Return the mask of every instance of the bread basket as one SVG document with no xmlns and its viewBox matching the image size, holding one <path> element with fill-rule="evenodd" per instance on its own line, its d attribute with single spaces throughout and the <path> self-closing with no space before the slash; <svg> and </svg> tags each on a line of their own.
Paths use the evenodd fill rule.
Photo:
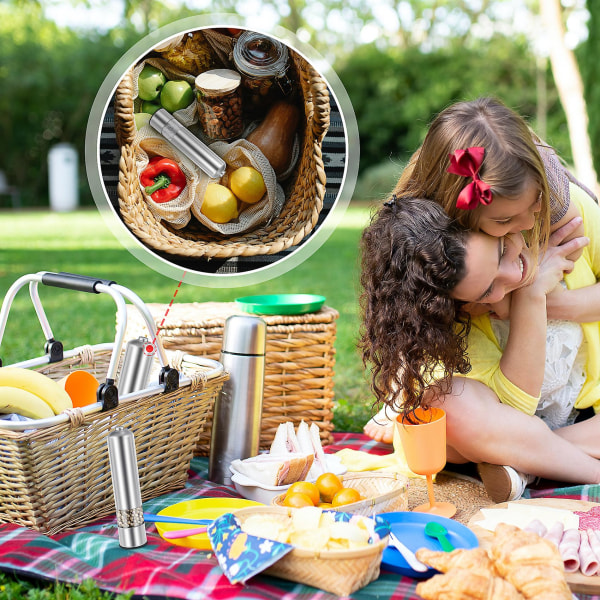
<svg viewBox="0 0 600 600">
<path fill-rule="evenodd" d="M 384 538 L 365 547 L 354 549 L 319 551 L 295 548 L 263 572 L 270 575 L 316 587 L 339 596 L 346 596 L 359 589 L 378 578 L 383 551 L 387 547 L 388 537 Z M 242 525 L 245 519 L 252 515 L 262 514 L 287 520 L 295 509 L 273 506 L 269 507 L 250 507 L 236 511 L 235 515 Z"/>
</svg>

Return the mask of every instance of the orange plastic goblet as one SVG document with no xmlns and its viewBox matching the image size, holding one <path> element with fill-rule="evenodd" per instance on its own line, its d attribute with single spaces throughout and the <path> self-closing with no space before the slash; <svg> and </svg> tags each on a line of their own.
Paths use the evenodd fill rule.
<svg viewBox="0 0 600 600">
<path fill-rule="evenodd" d="M 442 470 L 446 463 L 446 413 L 441 409 L 436 407 L 426 408 L 419 407 L 411 413 L 411 420 L 400 414 L 396 419 L 396 424 L 408 466 L 415 474 L 426 475 L 429 503 L 417 506 L 414 510 L 420 512 L 426 512 L 450 518 L 456 513 L 456 506 L 447 502 L 436 502 L 434 497 L 433 482 L 432 476 Z"/>
</svg>

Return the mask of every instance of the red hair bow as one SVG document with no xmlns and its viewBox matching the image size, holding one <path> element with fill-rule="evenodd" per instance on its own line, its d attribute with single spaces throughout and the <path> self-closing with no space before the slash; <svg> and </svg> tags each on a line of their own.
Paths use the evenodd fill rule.
<svg viewBox="0 0 600 600">
<path fill-rule="evenodd" d="M 493 199 L 490 185 L 482 181 L 479 177 L 478 173 L 482 163 L 485 152 L 484 147 L 470 147 L 466 149 L 458 149 L 454 153 L 449 155 L 450 163 L 447 172 L 465 177 L 469 177 L 474 180 L 463 188 L 458 197 L 456 204 L 457 208 L 469 210 L 476 208 L 480 204 L 489 205 Z"/>
</svg>

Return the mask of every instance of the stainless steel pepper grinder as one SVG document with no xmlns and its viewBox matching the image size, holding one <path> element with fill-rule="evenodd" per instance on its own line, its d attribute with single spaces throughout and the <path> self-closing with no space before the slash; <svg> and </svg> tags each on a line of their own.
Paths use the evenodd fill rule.
<svg viewBox="0 0 600 600">
<path fill-rule="evenodd" d="M 215 404 L 212 429 L 209 462 L 209 480 L 216 482 L 231 485 L 231 476 L 229 466 L 233 460 L 246 458 L 258 455 L 259 451 L 264 385 L 266 337 L 267 326 L 264 320 L 258 317 L 242 315 L 235 315 L 228 318 L 225 323 L 220 360 L 230 377 L 224 384 Z"/>
<path fill-rule="evenodd" d="M 118 528 L 119 544 L 124 548 L 134 548 L 146 544 L 147 540 L 143 514 L 140 486 L 134 436 L 132 432 L 122 427 L 117 427 L 107 435 L 108 449 Z"/>
</svg>

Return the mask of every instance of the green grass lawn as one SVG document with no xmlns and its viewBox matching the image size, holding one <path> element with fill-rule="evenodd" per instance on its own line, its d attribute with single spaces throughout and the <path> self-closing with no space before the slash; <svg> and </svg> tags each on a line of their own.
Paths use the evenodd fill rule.
<svg viewBox="0 0 600 600">
<path fill-rule="evenodd" d="M 100 215 L 94 209 L 61 214 L 46 212 L 0 212 L 0 295 L 2 299 L 10 285 L 22 275 L 39 271 L 65 271 L 112 279 L 134 291 L 146 302 L 170 303 L 178 282 L 151 270 L 125 250 L 111 232 Z M 231 301 L 239 296 L 261 293 L 314 293 L 326 296 L 328 305 L 341 313 L 337 323 L 335 388 L 336 405 L 334 422 L 337 430 L 360 430 L 369 415 L 372 398 L 356 346 L 358 330 L 358 245 L 361 232 L 368 220 L 369 208 L 352 206 L 348 209 L 339 227 L 315 254 L 286 274 L 261 284 L 241 288 L 213 289 L 183 283 L 177 295 L 177 302 Z M 68 348 L 114 340 L 114 302 L 107 296 L 40 287 L 40 295 L 55 336 Z M 25 288 L 16 296 L 0 348 L 0 356 L 5 364 L 42 355 L 45 340 Z M 26 599 L 35 600 L 92 600 L 111 597 L 87 583 L 80 587 L 49 583 L 28 582 L 0 573 L 0 600 Z"/>
<path fill-rule="evenodd" d="M 22 275 L 39 271 L 64 271 L 112 279 L 134 291 L 146 302 L 170 303 L 178 282 L 154 271 L 139 261 L 122 246 L 96 211 L 88 210 L 71 213 L 31 212 L 5 212 L 0 214 L 0 294 L 2 299 L 11 284 Z M 335 392 L 339 407 L 337 429 L 351 429 L 354 411 L 359 410 L 361 419 L 365 413 L 361 409 L 371 401 L 368 386 L 356 347 L 358 328 L 358 245 L 361 232 L 369 218 L 369 209 L 363 206 L 348 208 L 341 224 L 318 251 L 286 274 L 260 284 L 235 288 L 211 288 L 183 283 L 177 295 L 177 302 L 231 301 L 239 296 L 262 293 L 311 293 L 325 295 L 327 304 L 341 313 L 337 324 Z M 112 341 L 114 337 L 114 301 L 108 296 L 40 287 L 40 295 L 55 336 L 68 349 L 79 345 Z M 0 356 L 5 364 L 41 355 L 45 341 L 25 287 L 17 296 L 10 313 L 4 337 L 0 346 Z"/>
</svg>

